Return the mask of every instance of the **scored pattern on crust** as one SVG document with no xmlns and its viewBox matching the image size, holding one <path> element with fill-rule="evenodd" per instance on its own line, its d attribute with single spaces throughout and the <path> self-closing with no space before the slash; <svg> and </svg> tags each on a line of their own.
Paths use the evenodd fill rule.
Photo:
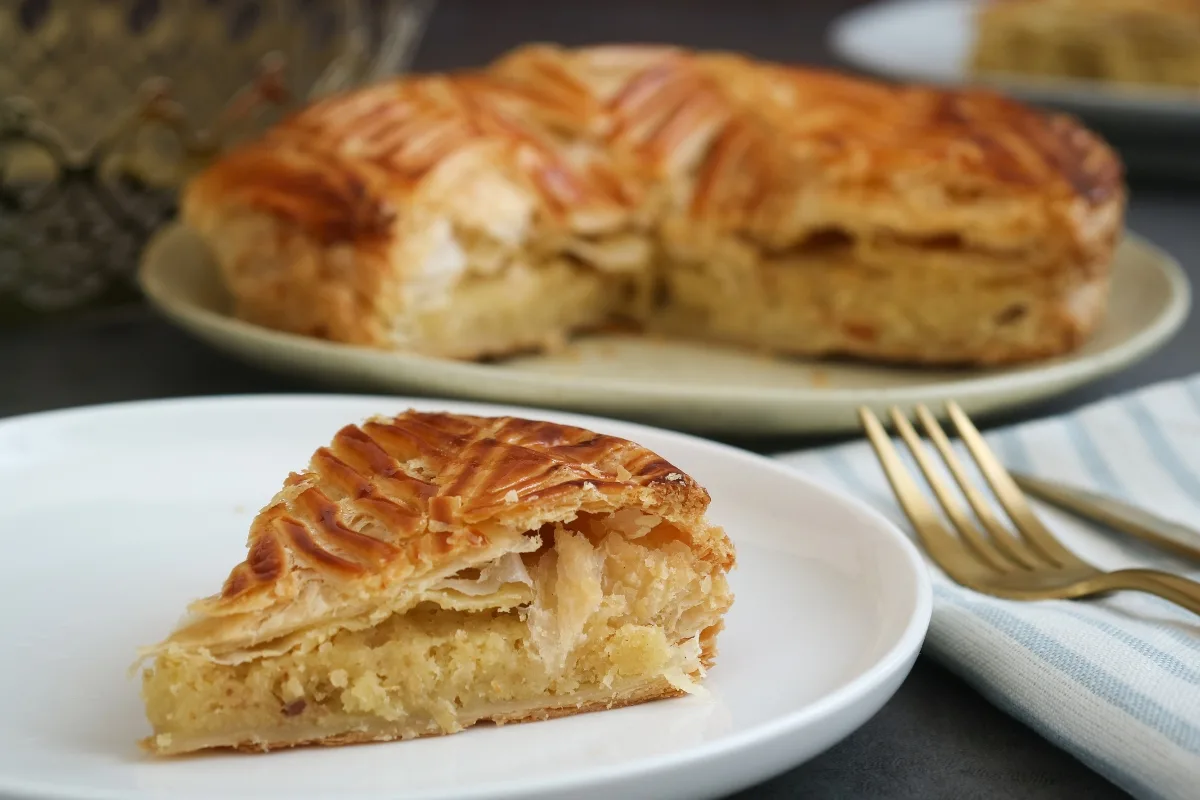
<svg viewBox="0 0 1200 800">
<path fill-rule="evenodd" d="M 280 124 L 259 140 L 225 156 L 195 185 L 201 194 L 219 187 L 235 196 L 224 198 L 293 222 L 321 243 L 383 241 L 397 212 L 388 199 L 417 191 L 425 176 L 460 152 L 483 145 L 495 149 L 494 162 L 532 187 L 546 219 L 567 219 L 578 230 L 660 215 L 662 178 L 673 179 L 691 217 L 773 239 L 805 235 L 793 222 L 799 196 L 816 185 L 859 193 L 862 198 L 893 192 L 895 174 L 932 182 L 956 197 L 991 192 L 1100 205 L 1122 193 L 1122 165 L 1110 148 L 1069 117 L 1043 113 L 985 90 L 950 90 L 890 85 L 818 71 L 664 47 L 599 47 L 575 50 L 533 45 L 516 51 L 484 71 L 401 78 L 315 103 Z"/>
<path fill-rule="evenodd" d="M 313 455 L 308 470 L 290 475 L 272 504 L 259 513 L 251 526 L 247 559 L 232 570 L 219 596 L 201 602 L 211 612 L 223 605 L 236 605 L 277 582 L 295 568 L 310 570 L 336 581 L 381 574 L 391 565 L 435 564 L 441 556 L 489 544 L 484 523 L 509 511 L 536 504 L 541 507 L 586 491 L 608 496 L 617 506 L 630 490 L 666 485 L 699 499 L 699 511 L 708 503 L 707 493 L 689 477 L 651 451 L 629 441 L 554 423 L 513 418 L 489 418 L 409 411 L 393 418 L 376 418 L 359 425 L 347 425 Z"/>
<path fill-rule="evenodd" d="M 731 55 L 652 46 L 611 46 L 570 50 L 539 45 L 522 48 L 483 71 L 400 78 L 315 103 L 271 130 L 263 139 L 226 155 L 198 183 L 234 191 L 239 202 L 296 223 L 323 244 L 383 238 L 396 211 L 386 198 L 415 191 L 424 177 L 456 154 L 478 145 L 497 148 L 496 162 L 533 187 L 547 219 L 569 218 L 574 228 L 609 225 L 637 210 L 650 217 L 662 212 L 646 206 L 665 177 L 675 178 L 690 216 L 774 239 L 785 234 L 800 194 L 816 184 L 859 192 L 862 198 L 894 192 L 893 176 L 908 175 L 940 185 L 955 196 L 992 192 L 1101 204 L 1121 193 L 1122 167 L 1111 149 L 1071 118 L 1040 112 L 983 89 L 953 90 L 883 84 L 814 70 L 767 64 Z"/>
</svg>

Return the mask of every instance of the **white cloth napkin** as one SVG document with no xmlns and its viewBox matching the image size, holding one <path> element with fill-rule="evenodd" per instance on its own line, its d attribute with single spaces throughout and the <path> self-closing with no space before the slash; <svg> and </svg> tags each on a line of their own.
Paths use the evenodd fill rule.
<svg viewBox="0 0 1200 800">
<path fill-rule="evenodd" d="M 988 597 L 960 587 L 931 565 L 935 605 L 925 651 L 950 667 L 994 703 L 1138 798 L 1200 799 L 1200 618 L 1161 599 L 1127 591 L 1102 600 L 1019 602 Z M 997 430 L 985 438 L 1009 468 L 1108 494 L 1200 530 L 1200 375 L 1096 403 L 1068 415 Z M 781 460 L 828 487 L 869 502 L 911 535 L 911 529 L 894 499 L 871 449 L 864 441 L 834 448 L 781 455 Z M 1036 505 L 1044 522 L 1076 553 L 1100 567 L 1155 566 L 1200 579 L 1197 566 L 1045 506 Z"/>
</svg>

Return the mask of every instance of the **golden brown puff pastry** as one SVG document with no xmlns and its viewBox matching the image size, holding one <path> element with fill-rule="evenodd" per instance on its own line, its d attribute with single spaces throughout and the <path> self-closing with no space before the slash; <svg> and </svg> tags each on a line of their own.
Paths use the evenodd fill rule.
<svg viewBox="0 0 1200 800">
<path fill-rule="evenodd" d="M 972 69 L 978 74 L 1010 73 L 1122 83 L 1200 88 L 1200 0 L 992 0 L 983 5 L 976 17 L 976 35 L 971 60 Z"/>
<path fill-rule="evenodd" d="M 340 341 L 448 357 L 473 358 L 547 346 L 572 333 L 619 319 L 682 336 L 734 342 L 789 355 L 843 355 L 915 363 L 992 364 L 1059 354 L 1081 343 L 1104 312 L 1110 261 L 1122 226 L 1124 197 L 1120 162 L 1106 144 L 1067 117 L 1044 114 L 991 93 L 888 85 L 827 73 L 663 46 L 606 46 L 572 50 L 538 44 L 519 49 L 482 71 L 400 78 L 319 102 L 218 160 L 189 185 L 183 217 L 212 246 L 241 317 L 269 327 Z"/>
<path fill-rule="evenodd" d="M 692 478 L 638 444 L 572 427 L 520 419 L 409 412 L 345 427 L 313 456 L 307 470 L 291 476 L 251 525 L 246 559 L 232 570 L 219 593 L 191 604 L 189 615 L 165 641 L 144 651 L 143 695 L 154 733 L 142 745 L 162 755 L 212 748 L 265 750 L 305 744 L 344 744 L 456 732 L 481 721 L 520 722 L 620 706 L 695 691 L 716 653 L 716 637 L 732 598 L 725 575 L 734 565 L 734 549 L 724 532 L 704 518 L 710 496 Z"/>
</svg>

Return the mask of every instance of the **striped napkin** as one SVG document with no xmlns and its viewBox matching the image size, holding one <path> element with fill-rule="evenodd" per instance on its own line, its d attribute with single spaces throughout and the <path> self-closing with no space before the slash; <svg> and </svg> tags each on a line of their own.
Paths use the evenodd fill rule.
<svg viewBox="0 0 1200 800">
<path fill-rule="evenodd" d="M 1136 797 L 1179 800 L 1200 798 L 1200 618 L 1152 596 L 1125 591 L 1104 600 L 1020 602 L 991 598 L 960 587 L 931 565 L 934 585 L 934 610 L 925 650 L 967 680 L 989 700 Z M 1010 468 L 1111 495 L 1200 530 L 1200 375 L 1099 402 L 1070 414 L 998 430 L 985 436 L 995 452 Z M 870 503 L 912 534 L 866 441 L 829 449 L 782 455 L 781 460 L 828 487 Z M 1154 566 L 1200 578 L 1198 567 L 1040 504 L 1036 506 L 1044 522 L 1074 552 L 1100 567 Z"/>
</svg>

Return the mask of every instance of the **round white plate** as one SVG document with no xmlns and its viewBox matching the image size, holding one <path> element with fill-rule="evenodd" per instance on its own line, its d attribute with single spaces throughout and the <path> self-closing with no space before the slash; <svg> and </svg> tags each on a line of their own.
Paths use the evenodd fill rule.
<svg viewBox="0 0 1200 800">
<path fill-rule="evenodd" d="M 7 565 L 0 586 L 0 639 L 5 647 L 0 673 L 0 797 L 143 800 L 236 797 L 276 800 L 398 798 L 706 798 L 732 792 L 801 763 L 850 733 L 878 710 L 908 674 L 930 621 L 931 592 L 926 569 L 914 546 L 886 520 L 863 505 L 819 488 L 769 460 L 707 441 L 627 423 L 503 407 L 348 396 L 261 396 L 130 403 L 32 415 L 0 422 L 0 545 Z M 256 756 L 222 754 L 158 761 L 140 754 L 134 741 L 147 733 L 136 681 L 126 674 L 136 648 L 168 633 L 189 600 L 210 593 L 243 555 L 248 522 L 289 473 L 346 423 L 409 408 L 548 417 L 639 441 L 693 475 L 712 492 L 712 518 L 726 527 L 738 550 L 738 567 L 730 578 L 737 597 L 719 641 L 718 662 L 705 682 L 712 696 L 682 698 L 541 723 L 477 728 L 451 736 L 380 745 L 287 751 Z"/>
<path fill-rule="evenodd" d="M 1200 91 L 1150 86 L 1120 86 L 1091 81 L 1018 75 L 978 77 L 968 75 L 966 67 L 974 37 L 973 15 L 979 0 L 882 0 L 843 15 L 831 26 L 829 39 L 835 53 L 859 68 L 897 79 L 953 85 L 971 81 L 984 82 L 1028 101 L 1052 105 L 1096 119 L 1127 120 L 1136 117 L 1145 127 L 1151 120 L 1165 131 L 1170 128 L 1200 130 Z"/>
<path fill-rule="evenodd" d="M 682 429 L 762 434 L 857 430 L 856 407 L 924 404 L 939 407 L 951 397 L 974 416 L 1051 396 L 1112 372 L 1140 358 L 1168 339 L 1185 319 L 1190 300 L 1187 278 L 1173 258 L 1137 237 L 1130 237 L 1117 252 L 1111 307 L 1106 320 L 1087 345 L 1068 357 L 995 370 L 947 371 L 766 358 L 735 349 L 625 336 L 589 336 L 559 354 L 517 358 L 494 364 L 457 362 L 341 344 L 269 330 L 235 319 L 215 264 L 205 246 L 185 227 L 165 228 L 145 251 L 140 279 L 148 298 L 170 318 L 200 338 L 242 359 L 277 370 L 302 374 L 342 388 L 467 398 L 573 410 L 634 419 Z"/>
</svg>

